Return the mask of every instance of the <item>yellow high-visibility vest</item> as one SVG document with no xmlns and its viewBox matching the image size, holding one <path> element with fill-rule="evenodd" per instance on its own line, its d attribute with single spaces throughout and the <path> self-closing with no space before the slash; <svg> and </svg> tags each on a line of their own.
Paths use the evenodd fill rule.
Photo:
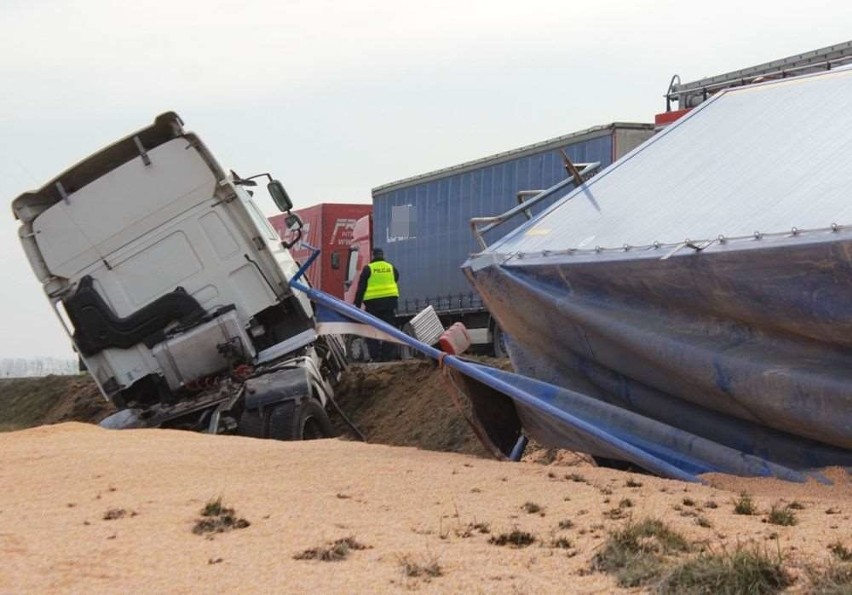
<svg viewBox="0 0 852 595">
<path fill-rule="evenodd" d="M 384 261 L 374 261 L 367 265 L 370 269 L 370 275 L 367 282 L 367 286 L 363 298 L 365 301 L 379 298 L 399 296 L 399 290 L 395 279 L 393 265 Z"/>
</svg>

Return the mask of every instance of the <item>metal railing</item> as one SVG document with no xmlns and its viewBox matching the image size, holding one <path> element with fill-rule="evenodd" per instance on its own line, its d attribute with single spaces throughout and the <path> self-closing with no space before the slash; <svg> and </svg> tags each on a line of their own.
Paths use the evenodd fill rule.
<svg viewBox="0 0 852 595">
<path fill-rule="evenodd" d="M 572 185 L 578 187 L 585 182 L 586 177 L 600 167 L 600 162 L 575 164 L 569 170 L 572 176 L 545 190 L 541 191 L 532 198 L 523 202 L 520 195 L 518 205 L 500 215 L 487 217 L 476 217 L 470 219 L 470 224 L 474 237 L 484 251 L 488 247 L 483 235 L 522 213 L 529 219 L 531 211 L 529 209 L 544 200 L 551 197 L 560 191 Z"/>
</svg>

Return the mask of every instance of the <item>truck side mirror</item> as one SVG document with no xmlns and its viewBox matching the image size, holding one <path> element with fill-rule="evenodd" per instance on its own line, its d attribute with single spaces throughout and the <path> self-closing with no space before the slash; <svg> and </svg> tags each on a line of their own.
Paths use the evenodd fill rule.
<svg viewBox="0 0 852 595">
<path fill-rule="evenodd" d="M 288 250 L 301 240 L 302 234 L 303 223 L 300 217 L 294 213 L 289 213 L 285 219 L 285 225 L 288 230 L 295 233 L 290 242 L 282 241 L 282 246 Z"/>
<path fill-rule="evenodd" d="M 303 227 L 303 223 L 301 219 L 298 214 L 293 213 L 289 213 L 285 219 L 285 224 L 287 228 L 292 231 L 300 231 Z"/>
<path fill-rule="evenodd" d="M 293 204 L 281 182 L 277 180 L 272 180 L 267 185 L 267 189 L 278 209 L 282 212 L 288 212 L 293 208 Z"/>
</svg>

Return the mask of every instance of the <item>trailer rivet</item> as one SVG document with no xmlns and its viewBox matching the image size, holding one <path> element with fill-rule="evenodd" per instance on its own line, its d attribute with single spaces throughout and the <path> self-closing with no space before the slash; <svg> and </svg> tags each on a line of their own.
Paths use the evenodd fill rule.
<svg viewBox="0 0 852 595">
<path fill-rule="evenodd" d="M 758 240 L 762 239 L 763 234 L 761 232 L 757 231 L 755 231 L 754 234 L 754 238 Z"/>
<path fill-rule="evenodd" d="M 835 223 L 832 223 L 831 226 L 832 231 L 834 232 L 838 232 L 839 230 L 839 225 Z"/>
<path fill-rule="evenodd" d="M 603 249 L 601 246 L 597 245 L 595 247 L 595 251 L 596 253 L 600 253 Z"/>
<path fill-rule="evenodd" d="M 727 240 L 725 236 L 720 234 L 717 239 L 719 243 L 723 244 L 726 243 Z"/>
<path fill-rule="evenodd" d="M 797 227 L 793 227 L 791 231 L 793 236 L 797 236 L 799 235 L 799 231 Z"/>
<path fill-rule="evenodd" d="M 659 241 L 654 241 L 653 244 L 654 249 L 659 249 L 661 245 Z"/>
<path fill-rule="evenodd" d="M 625 251 L 629 251 L 631 248 L 631 246 L 630 245 L 625 243 L 623 246 L 623 250 Z"/>
</svg>

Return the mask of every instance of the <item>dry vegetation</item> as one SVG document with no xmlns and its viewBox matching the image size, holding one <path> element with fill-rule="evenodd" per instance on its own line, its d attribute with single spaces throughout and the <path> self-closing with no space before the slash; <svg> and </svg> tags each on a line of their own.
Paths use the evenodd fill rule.
<svg viewBox="0 0 852 595">
<path fill-rule="evenodd" d="M 297 560 L 316 560 L 326 562 L 332 562 L 341 561 L 347 558 L 352 551 L 363 550 L 369 547 L 360 543 L 352 536 L 338 539 L 320 546 L 306 549 L 294 555 L 293 558 Z"/>
<path fill-rule="evenodd" d="M 221 497 L 209 501 L 200 512 L 201 517 L 195 523 L 193 527 L 192 532 L 197 535 L 206 535 L 211 539 L 213 534 L 224 533 L 236 529 L 243 529 L 250 526 L 250 522 L 243 518 L 237 517 L 234 509 L 223 505 Z"/>
</svg>

